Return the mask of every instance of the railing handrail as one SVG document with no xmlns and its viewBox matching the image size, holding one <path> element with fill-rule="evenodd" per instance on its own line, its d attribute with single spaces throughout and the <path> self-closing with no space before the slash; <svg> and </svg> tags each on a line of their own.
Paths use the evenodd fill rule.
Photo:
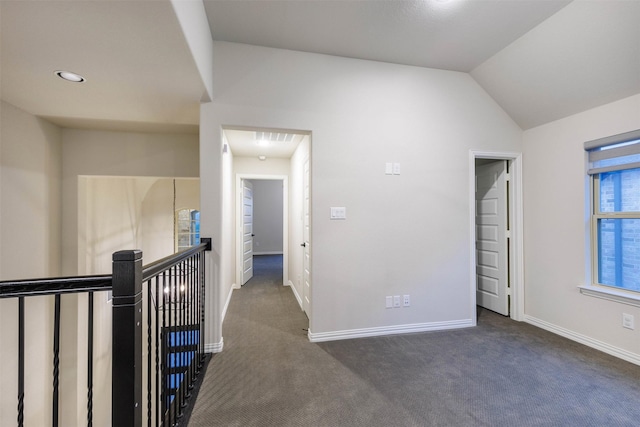
<svg viewBox="0 0 640 427">
<path fill-rule="evenodd" d="M 63 277 L 31 279 L 6 281 L 0 281 L 0 299 L 6 298 L 51 295 L 65 293 L 75 293 L 110 290 L 112 286 L 112 274 L 106 274 L 104 275 Z"/>
<path fill-rule="evenodd" d="M 112 290 L 112 274 L 98 275 L 76 276 L 0 281 L 0 299 L 9 298 L 88 292 Z M 194 254 L 203 250 L 211 250 L 211 239 L 201 238 L 202 242 L 198 245 L 168 256 L 143 267 L 143 280 L 148 280 L 175 265 Z"/>
<path fill-rule="evenodd" d="M 210 250 L 211 246 L 211 239 L 202 238 L 200 244 L 173 254 L 142 267 L 143 282 L 149 280 L 163 272 L 178 264 L 182 261 L 199 252 Z"/>
</svg>

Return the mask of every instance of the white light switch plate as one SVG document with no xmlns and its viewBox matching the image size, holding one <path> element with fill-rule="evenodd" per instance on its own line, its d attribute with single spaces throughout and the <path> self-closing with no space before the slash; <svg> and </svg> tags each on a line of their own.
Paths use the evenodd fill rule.
<svg viewBox="0 0 640 427">
<path fill-rule="evenodd" d="M 330 210 L 330 220 L 346 219 L 346 207 L 331 207 Z"/>
<path fill-rule="evenodd" d="M 388 175 L 392 175 L 393 173 L 393 164 L 388 162 L 388 163 L 385 164 L 385 174 Z"/>
</svg>

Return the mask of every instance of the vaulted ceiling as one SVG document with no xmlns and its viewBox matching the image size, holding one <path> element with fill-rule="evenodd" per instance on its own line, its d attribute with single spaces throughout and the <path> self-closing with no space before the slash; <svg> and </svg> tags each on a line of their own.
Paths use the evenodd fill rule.
<svg viewBox="0 0 640 427">
<path fill-rule="evenodd" d="M 640 0 L 378 0 L 374 1 L 270 0 L 202 0 L 213 39 L 469 73 L 524 130 L 640 92 Z M 0 60 L 1 96 L 4 101 L 63 126 L 108 129 L 197 132 L 199 104 L 205 89 L 170 0 L 130 1 L 83 0 L 45 1 L 0 0 Z M 53 75 L 60 68 L 83 74 L 88 82 L 75 86 Z"/>
</svg>

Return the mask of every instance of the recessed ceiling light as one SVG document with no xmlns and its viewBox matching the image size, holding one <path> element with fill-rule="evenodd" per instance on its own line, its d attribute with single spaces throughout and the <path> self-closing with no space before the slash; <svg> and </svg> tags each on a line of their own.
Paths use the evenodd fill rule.
<svg viewBox="0 0 640 427">
<path fill-rule="evenodd" d="M 55 71 L 55 74 L 59 77 L 65 80 L 72 82 L 80 83 L 85 81 L 85 78 L 75 73 L 67 71 L 57 70 L 59 71 Z"/>
</svg>

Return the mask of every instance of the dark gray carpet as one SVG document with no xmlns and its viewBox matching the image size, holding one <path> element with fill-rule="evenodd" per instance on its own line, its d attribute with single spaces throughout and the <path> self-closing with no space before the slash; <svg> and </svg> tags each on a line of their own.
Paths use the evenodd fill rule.
<svg viewBox="0 0 640 427">
<path fill-rule="evenodd" d="M 209 365 L 188 426 L 581 426 L 640 426 L 640 367 L 615 358 L 529 325 L 513 321 L 485 310 L 479 310 L 478 327 L 458 330 L 311 344 L 306 337 L 307 319 L 301 311 L 290 289 L 282 286 L 281 258 L 256 257 L 256 275 L 241 289 L 234 292 L 223 328 L 225 343 L 224 351 L 214 356 Z"/>
</svg>

